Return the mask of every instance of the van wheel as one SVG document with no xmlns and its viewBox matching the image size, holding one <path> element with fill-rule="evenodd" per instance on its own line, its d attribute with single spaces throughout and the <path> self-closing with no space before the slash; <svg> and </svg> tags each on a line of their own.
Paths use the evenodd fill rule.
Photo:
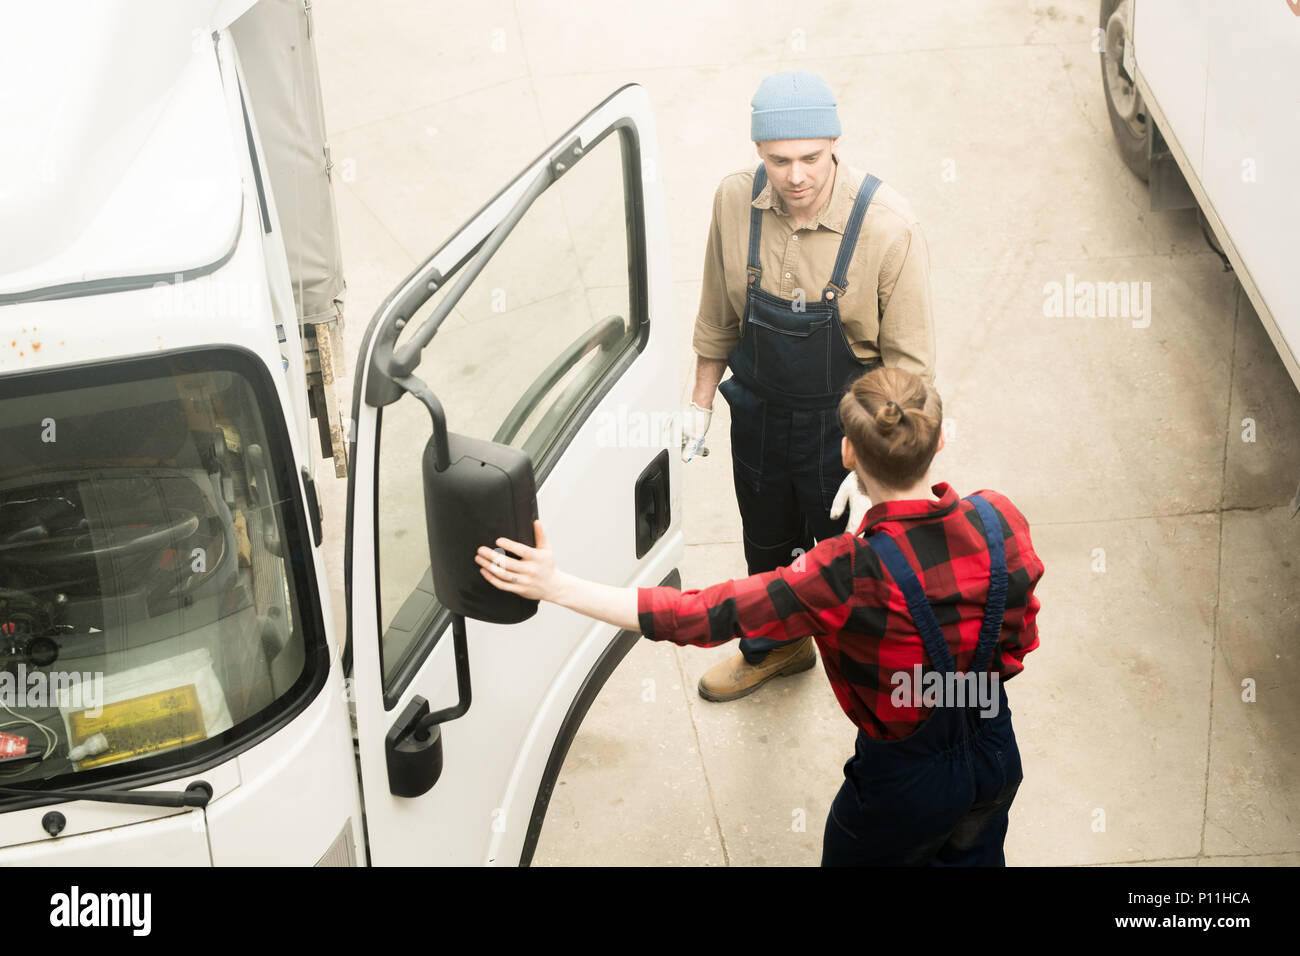
<svg viewBox="0 0 1300 956">
<path fill-rule="evenodd" d="M 1103 84 L 1110 122 L 1123 160 L 1133 173 L 1145 182 L 1149 176 L 1148 139 L 1151 134 L 1151 126 L 1144 104 L 1132 78 L 1124 67 L 1124 55 L 1130 41 L 1128 33 L 1129 0 L 1100 0 L 1100 25 L 1103 35 L 1103 46 L 1100 56 Z"/>
</svg>

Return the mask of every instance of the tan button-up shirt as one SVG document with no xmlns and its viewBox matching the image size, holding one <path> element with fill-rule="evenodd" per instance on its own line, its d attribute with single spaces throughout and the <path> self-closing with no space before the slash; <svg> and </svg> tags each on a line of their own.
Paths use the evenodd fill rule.
<svg viewBox="0 0 1300 956">
<path fill-rule="evenodd" d="M 762 289 L 788 300 L 802 288 L 806 302 L 818 302 L 831 277 L 838 248 L 864 174 L 836 159 L 837 170 L 830 198 L 813 219 L 797 231 L 791 229 L 790 220 L 770 182 L 751 204 L 754 167 L 726 176 L 716 191 L 704 267 L 702 293 L 693 336 L 694 350 L 703 358 L 724 359 L 739 340 L 745 299 L 750 207 L 763 209 L 760 255 Z M 848 270 L 848 289 L 839 299 L 840 317 L 848 340 L 860 361 L 876 360 L 912 371 L 933 383 L 935 355 L 928 249 L 922 229 L 906 200 L 886 183 L 881 184 L 869 205 Z"/>
</svg>

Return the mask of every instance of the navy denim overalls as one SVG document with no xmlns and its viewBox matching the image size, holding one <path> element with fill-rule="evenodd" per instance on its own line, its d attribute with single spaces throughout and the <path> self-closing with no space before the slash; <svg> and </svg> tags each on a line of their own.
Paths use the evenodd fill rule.
<svg viewBox="0 0 1300 956">
<path fill-rule="evenodd" d="M 831 520 L 828 513 L 836 493 L 847 472 L 841 461 L 840 441 L 843 434 L 836 407 L 850 381 L 880 364 L 859 362 L 846 338 L 839 314 L 839 300 L 847 288 L 847 274 L 867 208 L 881 181 L 868 173 L 863 180 L 844 231 L 830 281 L 817 298 L 804 302 L 784 299 L 761 289 L 760 243 L 763 209 L 751 208 L 747 269 L 746 303 L 739 342 L 727 356 L 732 376 L 719 386 L 730 407 L 733 472 L 749 575 L 788 565 L 818 540 L 844 533 L 844 518 Z M 740 640 L 740 650 L 751 664 L 758 664 L 778 642 L 760 638 Z M 768 180 L 762 163 L 755 172 L 752 199 L 756 199 Z"/>
<path fill-rule="evenodd" d="M 997 715 L 981 716 L 979 705 L 958 707 L 951 701 L 933 708 L 913 734 L 898 740 L 875 739 L 859 731 L 854 757 L 844 765 L 845 780 L 831 806 L 824 833 L 822 864 L 826 866 L 866 865 L 1005 866 L 1003 847 L 1010 807 L 1023 775 L 1005 691 L 999 679 Z M 955 672 L 955 663 L 930 604 L 915 574 L 890 535 L 878 532 L 864 539 L 900 586 L 934 672 L 944 675 Z M 979 639 L 969 673 L 986 674 L 1000 632 L 1007 593 L 1007 571 L 1002 522 L 993 508 L 982 496 L 970 495 L 985 530 L 991 562 L 990 583 Z"/>
</svg>

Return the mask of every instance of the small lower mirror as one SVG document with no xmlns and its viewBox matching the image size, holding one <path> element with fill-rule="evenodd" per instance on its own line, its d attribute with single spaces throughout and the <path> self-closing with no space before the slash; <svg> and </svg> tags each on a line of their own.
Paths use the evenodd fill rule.
<svg viewBox="0 0 1300 956">
<path fill-rule="evenodd" d="M 495 547 L 496 538 L 503 537 L 531 546 L 535 543 L 533 522 L 538 516 L 532 462 L 524 451 L 510 446 L 450 433 L 447 437 L 448 465 L 440 471 L 436 466 L 435 438 L 431 438 L 423 456 L 426 516 L 433 586 L 437 600 L 455 614 L 494 623 L 517 623 L 532 617 L 539 603 L 498 589 L 485 580 L 473 556 L 479 546 Z"/>
<path fill-rule="evenodd" d="M 419 724 L 430 712 L 427 699 L 415 695 L 386 736 L 385 749 L 390 791 L 395 796 L 410 798 L 418 797 L 429 791 L 438 780 L 443 769 L 443 746 L 440 727 L 436 724 L 428 729 L 422 740 L 418 733 Z"/>
</svg>

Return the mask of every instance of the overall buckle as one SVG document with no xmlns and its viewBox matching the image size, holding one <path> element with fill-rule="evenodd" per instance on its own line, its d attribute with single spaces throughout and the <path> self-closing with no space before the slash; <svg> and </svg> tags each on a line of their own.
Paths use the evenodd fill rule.
<svg viewBox="0 0 1300 956">
<path fill-rule="evenodd" d="M 823 290 L 822 297 L 823 301 L 830 301 L 837 297 L 842 297 L 845 293 L 847 289 L 847 281 L 843 287 L 835 285 L 833 282 L 829 282 Z"/>
</svg>

